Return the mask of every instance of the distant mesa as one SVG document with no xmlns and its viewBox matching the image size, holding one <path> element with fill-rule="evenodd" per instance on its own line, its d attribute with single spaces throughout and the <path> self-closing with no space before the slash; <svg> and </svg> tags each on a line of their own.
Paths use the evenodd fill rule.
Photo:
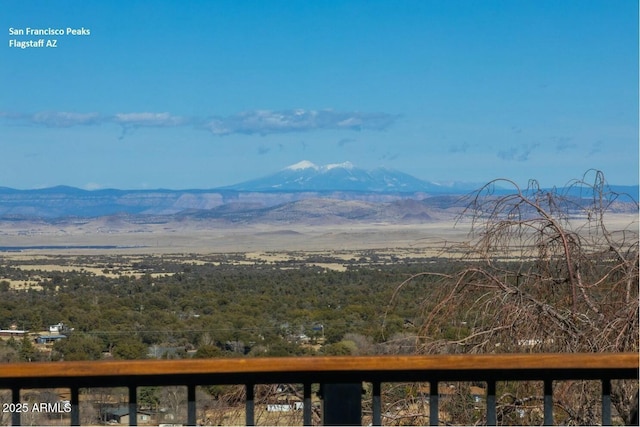
<svg viewBox="0 0 640 427">
<path fill-rule="evenodd" d="M 365 170 L 348 161 L 318 166 L 311 161 L 303 160 L 268 176 L 225 187 L 203 190 L 119 190 L 115 189 L 85 190 L 63 186 L 34 190 L 16 190 L 0 187 L 0 219 L 12 221 L 39 218 L 86 218 L 103 218 L 99 229 L 105 231 L 121 229 L 126 224 L 140 220 L 145 223 L 165 223 L 169 217 L 225 221 L 233 223 L 257 221 L 281 221 L 285 218 L 342 218 L 350 220 L 372 218 L 382 219 L 380 208 L 383 204 L 406 198 L 422 199 L 430 194 L 461 191 L 451 186 L 447 187 L 424 181 L 403 172 L 381 168 Z M 386 219 L 395 220 L 403 216 L 395 213 Z M 420 218 L 425 218 L 421 207 L 416 214 Z M 306 200 L 316 200 L 312 203 L 298 203 Z M 358 201 L 365 205 L 348 203 Z"/>
<path fill-rule="evenodd" d="M 306 159 L 264 177 L 221 188 L 173 190 L 119 190 L 115 189 L 85 190 L 64 186 L 33 190 L 17 190 L 0 186 L 0 218 L 6 226 L 26 220 L 67 218 L 63 222 L 75 224 L 80 227 L 92 218 L 101 220 L 91 225 L 102 234 L 129 227 L 137 232 L 150 224 L 164 224 L 171 221 L 216 221 L 222 225 L 267 222 L 282 224 L 289 222 L 336 223 L 343 221 L 387 222 L 422 222 L 450 216 L 461 209 L 461 195 L 469 194 L 482 186 L 474 183 L 438 183 L 425 181 L 400 171 L 383 168 L 365 170 L 348 161 L 320 166 Z M 618 212 L 637 211 L 637 204 L 627 202 L 637 199 L 638 186 L 611 186 L 611 190 L 617 193 L 615 201 L 609 208 Z M 580 200 L 585 197 L 579 188 L 557 189 L 562 193 Z M 514 190 L 496 187 L 493 194 L 505 193 Z"/>
</svg>

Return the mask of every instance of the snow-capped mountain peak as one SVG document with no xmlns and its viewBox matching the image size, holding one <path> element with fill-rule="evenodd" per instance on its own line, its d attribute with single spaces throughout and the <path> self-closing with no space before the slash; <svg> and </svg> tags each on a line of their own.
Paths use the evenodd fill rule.
<svg viewBox="0 0 640 427">
<path fill-rule="evenodd" d="M 428 192 L 438 187 L 432 184 L 401 172 L 382 168 L 367 170 L 359 168 L 350 162 L 335 163 L 319 166 L 306 159 L 287 167 L 274 174 L 261 178 L 237 184 L 226 188 L 241 191 L 349 191 L 372 192 Z"/>
<path fill-rule="evenodd" d="M 283 169 L 286 170 L 290 170 L 295 171 L 307 169 L 312 169 L 317 170 L 321 169 L 318 166 L 311 162 L 307 160 L 303 160 L 287 167 Z"/>
<path fill-rule="evenodd" d="M 350 161 L 346 161 L 341 163 L 328 164 L 320 166 L 310 161 L 306 160 L 302 160 L 302 161 L 288 166 L 284 168 L 284 170 L 291 171 L 299 171 L 307 169 L 311 169 L 320 172 L 326 172 L 335 169 L 339 168 L 349 170 L 356 168 Z"/>
<path fill-rule="evenodd" d="M 348 161 L 323 165 L 317 165 L 308 160 L 304 160 L 287 167 L 271 175 L 229 186 L 223 188 L 239 191 L 250 191 L 263 192 L 276 191 L 280 192 L 293 191 L 349 191 L 364 192 L 409 193 L 423 192 L 430 193 L 456 193 L 469 191 L 469 187 L 460 183 L 445 185 L 425 181 L 400 171 L 383 168 L 367 170 L 360 168 Z"/>
</svg>

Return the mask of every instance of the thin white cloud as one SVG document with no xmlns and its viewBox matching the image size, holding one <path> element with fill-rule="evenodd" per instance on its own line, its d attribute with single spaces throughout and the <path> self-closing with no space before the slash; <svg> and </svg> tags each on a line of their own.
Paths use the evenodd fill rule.
<svg viewBox="0 0 640 427">
<path fill-rule="evenodd" d="M 397 116 L 385 113 L 337 112 L 330 110 L 306 110 L 297 109 L 281 111 L 260 110 L 240 113 L 227 117 L 212 117 L 203 126 L 215 135 L 223 136 L 233 134 L 255 134 L 264 135 L 277 133 L 304 132 L 315 130 L 340 129 L 359 130 L 383 130 L 389 127 L 397 120 Z"/>
<path fill-rule="evenodd" d="M 63 127 L 61 128 L 83 125 L 94 125 L 99 124 L 103 121 L 99 113 L 85 113 L 63 112 L 40 112 L 27 117 L 27 120 L 35 124 L 50 127 Z"/>
<path fill-rule="evenodd" d="M 0 119 L 7 121 L 16 121 L 38 126 L 57 128 L 106 124 L 115 124 L 122 127 L 123 132 L 120 138 L 138 128 L 163 128 L 189 126 L 206 130 L 217 136 L 222 136 L 234 134 L 261 135 L 295 132 L 305 132 L 317 130 L 370 130 L 383 131 L 397 121 L 398 116 L 386 113 L 339 112 L 331 110 L 315 110 L 293 109 L 281 111 L 260 110 L 241 112 L 231 116 L 202 118 L 177 116 L 167 112 L 141 112 L 119 113 L 112 115 L 102 115 L 98 113 L 58 112 L 47 111 L 31 114 L 0 112 Z"/>
<path fill-rule="evenodd" d="M 111 120 L 115 123 L 125 126 L 140 127 L 172 127 L 181 126 L 190 123 L 188 119 L 178 116 L 170 115 L 172 114 L 166 112 L 162 113 L 143 112 L 139 113 L 121 113 L 115 114 Z"/>
<path fill-rule="evenodd" d="M 110 122 L 116 123 L 122 127 L 122 132 L 118 139 L 121 140 L 127 135 L 131 134 L 137 129 L 141 127 L 165 127 L 174 127 L 183 126 L 189 124 L 190 120 L 186 118 L 172 115 L 166 112 L 162 113 L 142 112 L 137 113 L 120 113 L 116 114 L 110 118 Z"/>
<path fill-rule="evenodd" d="M 57 111 L 43 111 L 32 114 L 0 112 L 0 117 L 9 122 L 13 122 L 24 123 L 32 125 L 49 127 L 54 128 L 64 128 L 78 126 L 98 125 L 106 121 L 105 117 L 96 112 L 84 113 Z"/>
</svg>

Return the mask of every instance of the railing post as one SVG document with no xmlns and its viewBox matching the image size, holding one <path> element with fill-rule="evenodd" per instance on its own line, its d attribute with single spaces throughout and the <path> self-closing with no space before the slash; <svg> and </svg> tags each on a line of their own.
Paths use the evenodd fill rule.
<svg viewBox="0 0 640 427">
<path fill-rule="evenodd" d="M 192 426 L 196 426 L 196 386 L 193 384 L 189 384 L 187 387 L 187 425 Z"/>
<path fill-rule="evenodd" d="M 544 382 L 544 425 L 553 425 L 553 379 L 545 379 Z"/>
<path fill-rule="evenodd" d="M 12 388 L 12 403 L 16 405 L 20 405 L 20 389 L 17 385 Z M 21 424 L 21 412 L 17 410 L 15 410 L 11 412 L 12 424 L 14 426 L 20 426 Z"/>
<path fill-rule="evenodd" d="M 429 409 L 429 418 L 431 426 L 437 426 L 439 423 L 439 415 L 438 400 L 439 396 L 438 391 L 438 381 L 430 381 Z"/>
<path fill-rule="evenodd" d="M 381 383 L 378 381 L 374 381 L 372 384 L 372 424 L 375 426 L 382 426 L 381 415 Z"/>
<path fill-rule="evenodd" d="M 79 402 L 79 387 L 71 387 L 70 391 L 71 395 L 70 397 L 71 401 L 70 400 L 71 406 L 71 426 L 80 426 Z"/>
<path fill-rule="evenodd" d="M 129 426 L 137 426 L 137 385 L 128 385 L 129 399 L 128 403 L 129 415 Z"/>
<path fill-rule="evenodd" d="M 496 400 L 496 382 L 490 379 L 487 383 L 486 408 L 487 425 L 492 426 L 497 425 Z"/>
<path fill-rule="evenodd" d="M 303 426 L 312 426 L 312 398 L 311 400 L 312 392 L 312 383 L 303 383 Z"/>
<path fill-rule="evenodd" d="M 602 425 L 607 426 L 612 425 L 611 412 L 611 382 L 608 378 L 602 380 Z"/>
<path fill-rule="evenodd" d="M 330 383 L 322 385 L 323 411 L 323 425 L 361 425 L 362 421 L 362 383 Z"/>
<path fill-rule="evenodd" d="M 254 407 L 254 384 L 245 384 L 246 391 L 245 412 L 245 422 L 246 426 L 255 426 Z"/>
</svg>

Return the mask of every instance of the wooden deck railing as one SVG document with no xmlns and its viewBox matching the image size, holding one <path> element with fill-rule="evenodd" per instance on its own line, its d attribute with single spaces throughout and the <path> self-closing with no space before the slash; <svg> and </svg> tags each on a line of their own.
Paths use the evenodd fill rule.
<svg viewBox="0 0 640 427">
<path fill-rule="evenodd" d="M 220 359 L 59 362 L 23 363 L 0 364 L 0 389 L 11 389 L 13 403 L 20 403 L 20 390 L 36 388 L 69 388 L 71 392 L 71 425 L 79 425 L 79 389 L 90 387 L 129 387 L 129 412 L 135 414 L 137 409 L 137 387 L 180 385 L 187 386 L 187 424 L 196 425 L 196 386 L 216 384 L 242 384 L 246 386 L 246 425 L 254 425 L 254 384 L 295 383 L 304 385 L 303 422 L 307 426 L 312 424 L 311 384 L 350 384 L 373 383 L 372 418 L 374 425 L 381 425 L 381 384 L 389 382 L 430 382 L 429 416 L 431 425 L 438 424 L 438 381 L 483 381 L 487 383 L 486 407 L 487 425 L 496 425 L 496 381 L 513 381 L 538 380 L 544 383 L 544 424 L 553 424 L 553 380 L 598 380 L 602 382 L 602 425 L 611 424 L 611 379 L 638 379 L 640 356 L 632 353 L 610 354 L 524 354 L 327 357 Z M 341 418 L 340 409 L 334 409 L 331 419 L 345 425 L 359 420 Z M 12 414 L 12 424 L 19 425 L 21 420 L 20 413 Z M 134 426 L 137 418 L 131 417 L 130 421 Z M 333 409 L 325 407 L 325 414 Z M 360 403 L 359 396 L 352 402 Z"/>
</svg>

